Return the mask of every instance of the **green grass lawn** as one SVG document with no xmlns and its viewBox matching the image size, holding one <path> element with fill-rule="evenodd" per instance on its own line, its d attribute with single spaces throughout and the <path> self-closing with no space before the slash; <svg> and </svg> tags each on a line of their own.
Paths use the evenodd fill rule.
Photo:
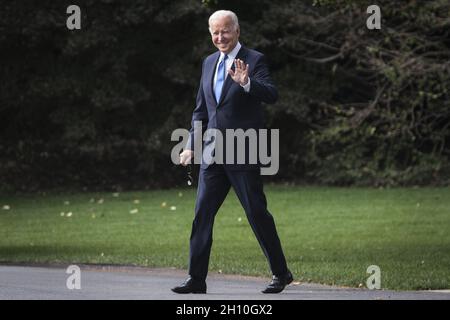
<svg viewBox="0 0 450 320">
<path fill-rule="evenodd" d="M 306 187 L 277 186 L 266 186 L 269 209 L 274 216 L 289 265 L 297 281 L 352 286 L 365 286 L 369 275 L 365 272 L 371 264 L 381 268 L 381 288 L 386 289 L 435 289 L 450 288 L 450 188 L 403 188 L 385 189 Z M 0 195 L 0 262 L 129 264 L 142 266 L 187 268 L 190 232 L 195 200 L 195 189 L 173 189 L 144 192 L 59 194 L 14 196 Z M 216 219 L 210 270 L 226 273 L 270 276 L 270 271 L 234 192 L 230 192 Z"/>
</svg>

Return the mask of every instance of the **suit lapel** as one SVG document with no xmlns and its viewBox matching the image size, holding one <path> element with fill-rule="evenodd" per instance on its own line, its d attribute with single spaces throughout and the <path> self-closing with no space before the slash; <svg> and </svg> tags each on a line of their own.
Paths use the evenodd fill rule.
<svg viewBox="0 0 450 320">
<path fill-rule="evenodd" d="M 217 103 L 215 98 L 214 89 L 214 76 L 217 64 L 220 56 L 220 55 L 219 51 L 211 58 L 210 62 L 211 61 L 207 67 L 206 65 L 205 74 L 205 80 L 203 81 L 207 81 L 207 84 L 208 92 L 205 92 L 205 94 L 209 95 L 213 98 L 212 100 Z"/>
<path fill-rule="evenodd" d="M 234 81 L 232 79 L 230 75 L 227 75 L 226 79 L 224 83 L 219 102 L 216 104 L 220 105 L 220 104 L 223 100 L 231 86 Z M 244 61 L 245 62 L 246 53 L 246 49 L 242 46 L 239 51 L 235 58 L 236 59 L 240 59 Z M 234 72 L 235 68 L 234 63 L 233 63 L 231 68 Z"/>
</svg>

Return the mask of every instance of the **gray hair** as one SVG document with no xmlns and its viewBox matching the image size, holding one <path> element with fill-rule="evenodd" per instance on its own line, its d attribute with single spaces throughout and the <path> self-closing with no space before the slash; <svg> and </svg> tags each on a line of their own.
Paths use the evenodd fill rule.
<svg viewBox="0 0 450 320">
<path fill-rule="evenodd" d="M 214 19 L 215 20 L 226 17 L 230 17 L 235 28 L 236 31 L 239 27 L 238 19 L 237 15 L 233 12 L 228 10 L 219 10 L 215 12 L 210 16 L 208 21 L 210 33 L 211 31 L 211 23 Z"/>
</svg>

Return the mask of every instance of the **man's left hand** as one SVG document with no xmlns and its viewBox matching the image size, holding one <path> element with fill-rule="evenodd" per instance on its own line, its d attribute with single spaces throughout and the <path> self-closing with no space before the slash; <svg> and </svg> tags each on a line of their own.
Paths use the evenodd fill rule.
<svg viewBox="0 0 450 320">
<path fill-rule="evenodd" d="M 248 70 L 249 66 L 248 64 L 246 65 L 243 61 L 239 59 L 235 59 L 234 62 L 235 66 L 235 70 L 230 69 L 228 72 L 234 81 L 238 83 L 242 86 L 245 86 L 248 82 Z"/>
</svg>

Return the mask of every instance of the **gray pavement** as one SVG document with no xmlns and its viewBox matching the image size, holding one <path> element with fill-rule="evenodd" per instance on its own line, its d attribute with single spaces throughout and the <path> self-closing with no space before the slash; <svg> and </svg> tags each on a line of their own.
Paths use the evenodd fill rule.
<svg viewBox="0 0 450 320">
<path fill-rule="evenodd" d="M 244 300 L 390 300 L 394 299 L 409 300 L 450 300 L 450 290 L 430 291 L 402 291 L 376 290 L 336 287 L 315 284 L 295 282 L 286 288 L 282 293 L 274 295 L 265 295 L 260 292 L 271 279 L 265 278 L 217 274 L 211 273 L 208 277 L 208 294 L 199 294 L 179 295 L 171 292 L 170 288 L 181 283 L 186 278 L 186 271 L 173 269 L 155 269 L 125 266 L 102 266 L 80 265 L 80 279 L 81 289 L 68 289 L 66 280 L 74 274 L 65 273 L 68 265 L 60 266 L 25 266 L 4 265 L 0 267 L 0 299 L 29 300 L 94 300 L 98 299 L 107 300 Z M 75 284 L 69 280 L 69 284 Z"/>
</svg>

